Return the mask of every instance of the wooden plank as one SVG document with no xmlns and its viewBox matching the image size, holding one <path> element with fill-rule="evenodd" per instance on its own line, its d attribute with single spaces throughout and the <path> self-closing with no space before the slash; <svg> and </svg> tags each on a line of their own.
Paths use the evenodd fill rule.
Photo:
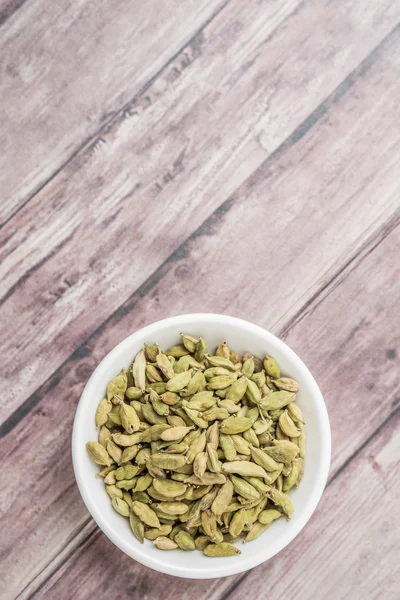
<svg viewBox="0 0 400 600">
<path fill-rule="evenodd" d="M 353 270 L 344 279 L 301 323 L 296 324 L 286 338 L 310 365 L 324 393 L 329 408 L 333 437 L 332 485 L 328 487 L 319 508 L 303 532 L 284 552 L 248 575 L 245 589 L 242 585 L 230 597 L 235 600 L 243 597 L 244 589 L 257 598 L 265 597 L 266 572 L 270 582 L 268 597 L 272 600 L 286 596 L 283 589 L 293 590 L 297 581 L 299 598 L 310 598 L 322 586 L 324 598 L 343 598 L 364 580 L 363 594 L 354 598 L 375 598 L 373 592 L 382 588 L 382 582 L 386 580 L 385 590 L 392 589 L 394 563 L 389 559 L 377 575 L 372 548 L 394 548 L 396 527 L 392 522 L 392 535 L 384 541 L 389 520 L 397 519 L 395 488 L 392 475 L 398 463 L 399 436 L 391 433 L 397 423 L 400 388 L 398 377 L 398 343 L 400 327 L 396 314 L 396 304 L 400 287 L 399 266 L 394 259 L 400 252 L 400 226 L 384 241 Z M 138 596 L 149 592 L 150 571 L 119 552 L 93 524 L 88 523 L 85 533 L 88 537 L 75 544 L 76 551 L 54 562 L 60 567 L 49 580 L 40 578 L 27 591 L 26 598 L 41 583 L 39 598 L 48 594 L 56 596 L 61 588 L 72 589 L 78 599 L 88 597 L 95 586 L 100 600 L 110 594 L 107 582 L 114 581 L 113 594 L 129 588 L 134 580 Z M 242 580 L 242 575 L 210 582 L 210 590 L 204 581 L 194 582 L 190 590 L 197 598 L 220 598 Z M 188 587 L 183 582 L 160 574 L 154 580 L 154 598 L 160 597 L 161 586 L 165 586 L 167 595 L 187 599 Z M 311 563 L 314 569 L 309 585 L 302 580 L 301 574 Z M 46 424 L 35 416 L 31 426 L 35 431 L 46 430 Z M 331 586 L 336 584 L 333 570 L 341 575 L 338 596 L 333 595 Z M 363 559 L 353 550 L 360 547 L 366 549 L 366 564 L 360 567 Z M 357 329 L 350 316 L 369 323 Z M 371 520 L 371 498 L 380 498 L 373 506 L 378 511 Z M 332 570 L 332 574 L 326 587 L 320 580 Z M 365 536 L 365 523 L 368 523 L 368 541 L 359 539 Z M 370 570 L 374 575 L 363 578 Z M 375 439 L 370 443 L 366 442 L 372 435 Z M 391 551 L 386 556 L 397 556 Z M 287 573 L 287 564 L 293 565 Z M 384 260 L 386 269 L 380 268 Z M 346 386 L 346 378 L 352 382 Z M 384 487 L 385 494 L 378 493 Z"/>
<path fill-rule="evenodd" d="M 320 105 L 310 119 L 299 125 L 305 116 L 389 29 L 395 16 L 400 16 L 399 4 L 387 1 L 358 18 L 362 2 L 352 2 L 345 14 L 330 3 L 316 12 L 314 3 L 307 3 L 291 14 L 294 4 L 288 0 L 277 8 L 277 4 L 253 4 L 233 3 L 186 52 L 189 66 L 182 70 L 183 55 L 129 110 L 130 118 L 121 118 L 88 152 L 75 160 L 3 230 L 2 279 L 7 298 L 2 308 L 7 326 L 1 341 L 5 393 L 1 400 L 3 418 L 7 417 L 136 289 L 145 282 L 151 272 L 243 182 L 270 152 L 279 154 L 299 139 L 353 83 L 353 79 L 364 72 L 377 56 L 373 53 L 328 102 Z M 284 289 L 287 303 L 295 284 L 300 304 L 319 286 L 321 276 L 328 276 L 341 262 L 355 247 L 391 217 L 394 201 L 376 196 L 370 210 L 359 213 L 355 226 L 345 223 L 360 209 L 356 202 L 341 210 L 338 228 L 330 230 L 327 273 L 318 264 L 301 278 L 301 290 L 296 269 L 296 283 Z M 340 136 L 360 135 L 367 139 L 363 124 L 354 117 L 371 103 L 364 119 L 376 119 L 377 170 L 385 168 L 381 155 L 394 143 L 397 128 L 393 126 L 395 110 L 384 87 L 396 85 L 387 72 L 376 76 L 377 88 L 367 90 L 371 95 L 349 105 Z M 232 204 L 234 218 L 250 220 L 249 227 L 259 231 L 258 209 L 263 202 L 261 216 L 269 221 L 278 201 L 289 216 L 294 211 L 290 197 L 297 193 L 286 178 L 278 180 L 287 197 L 267 195 L 262 182 L 273 183 L 275 165 L 285 169 L 299 156 L 294 152 L 287 163 L 268 162 L 251 183 L 213 215 L 212 222 Z M 291 235 L 299 235 L 296 249 L 286 244 L 287 261 L 291 248 L 295 253 L 304 242 L 293 218 Z M 300 167 L 292 173 L 301 186 L 312 180 Z M 243 202 L 257 180 L 262 198 Z M 298 102 L 299 68 L 308 93 Z M 350 178 L 344 194 L 353 195 L 358 175 Z M 332 176 L 338 177 L 342 168 L 332 156 Z M 277 147 L 297 124 L 298 128 L 278 152 Z M 319 208 L 308 223 L 313 227 L 324 210 Z M 284 231 L 287 219 L 281 216 L 276 231 Z M 301 202 L 316 198 L 308 187 Z M 330 142 L 328 124 L 322 134 L 327 146 Z M 239 228 L 231 222 L 227 242 Z M 350 39 L 345 31 L 354 22 L 355 29 Z M 388 129 L 389 137 L 380 139 L 380 128 Z M 340 234 L 340 251 L 332 244 Z M 232 53 L 227 64 L 226 48 L 230 45 Z M 313 253 L 310 242 L 304 252 Z M 336 143 L 340 152 L 341 141 L 337 135 Z M 229 69 L 238 75 L 233 81 Z M 182 75 L 175 79 L 178 66 Z M 175 310 L 183 305 L 180 297 Z M 334 205 L 328 214 L 335 215 Z M 301 154 L 310 150 L 302 146 Z M 369 177 L 367 167 L 362 176 Z"/>
<path fill-rule="evenodd" d="M 191 266 L 191 257 L 208 257 L 206 250 L 211 239 L 217 245 L 222 237 L 214 237 L 210 228 L 207 235 L 197 238 L 189 254 L 182 253 L 175 263 L 167 265 L 163 279 L 150 290 L 144 300 L 137 297 L 87 344 L 74 354 L 73 358 L 46 383 L 32 400 L 36 408 L 0 441 L 0 453 L 3 457 L 3 476 L 9 485 L 0 490 L 0 503 L 4 508 L 2 549 L 0 556 L 5 574 L 4 585 L 15 593 L 38 577 L 29 589 L 35 589 L 43 580 L 40 575 L 42 570 L 51 571 L 50 564 L 55 557 L 54 568 L 59 564 L 57 557 L 68 541 L 87 523 L 87 516 L 74 481 L 70 463 L 70 438 L 74 409 L 84 383 L 105 351 L 150 315 L 157 316 L 159 308 L 157 300 L 167 294 L 175 303 L 177 294 L 173 278 L 179 268 L 187 283 L 183 291 L 191 308 L 199 308 L 197 274 Z M 331 410 L 331 420 L 334 433 L 334 467 L 343 464 L 391 411 L 391 403 L 399 396 L 398 381 L 393 373 L 396 364 L 379 356 L 378 369 L 376 353 L 371 351 L 385 341 L 384 351 L 395 348 L 400 332 L 396 311 L 400 285 L 399 266 L 395 259 L 400 249 L 400 229 L 398 226 L 377 248 L 360 263 L 358 269 L 345 279 L 308 317 L 311 324 L 301 321 L 293 327 L 306 328 L 298 339 L 293 331 L 288 332 L 288 341 L 305 357 L 317 377 Z M 257 287 L 247 286 L 247 312 L 242 315 L 278 332 L 277 322 L 286 309 L 272 293 L 271 281 L 289 285 L 293 272 L 285 267 L 285 256 L 277 253 L 275 262 L 269 261 L 268 278 L 258 279 Z M 203 284 L 215 292 L 215 302 L 226 302 L 227 312 L 235 311 L 235 299 L 226 300 L 225 285 L 221 285 L 223 269 L 213 269 Z M 385 54 L 363 81 L 359 80 L 353 93 L 360 96 L 376 85 L 375 73 L 380 72 L 385 59 Z M 352 411 L 348 410 L 349 402 L 348 393 L 338 394 L 339 383 L 346 373 L 356 383 L 351 389 Z M 341 165 L 344 160 L 333 140 L 336 134 L 340 140 L 339 130 L 332 137 L 324 159 L 329 163 L 333 155 Z M 351 99 L 344 98 L 332 108 L 329 119 L 338 122 L 340 113 Z M 313 180 L 316 190 L 325 186 L 329 197 L 331 173 L 316 169 L 322 179 L 320 186 Z M 374 388 L 366 393 L 363 378 L 373 372 Z M 298 153 L 301 145 L 308 151 L 310 143 L 304 138 L 287 153 Z M 306 152 L 307 160 L 300 161 L 306 171 L 311 172 L 313 156 Z M 369 324 L 354 338 L 354 326 L 365 319 Z M 360 195 L 366 205 L 371 189 L 361 186 Z M 313 253 L 318 256 L 325 247 L 313 241 Z M 307 238 L 306 220 L 302 220 L 304 229 L 296 235 L 302 239 Z M 27 517 L 10 521 L 8 510 Z M 327 369 L 328 356 L 336 360 L 334 369 Z M 266 308 L 262 319 L 258 311 L 262 298 Z M 362 147 L 363 141 L 357 128 L 352 132 Z M 221 236 L 225 236 L 225 227 L 229 212 L 222 223 Z M 290 233 L 289 239 L 295 248 L 298 238 Z M 39 499 L 32 509 L 27 506 L 31 498 Z M 328 222 L 320 219 L 324 232 L 329 231 Z M 352 146 L 351 139 L 347 137 L 341 148 Z M 19 491 L 24 487 L 30 490 L 29 498 Z M 233 235 L 231 246 L 227 246 L 228 256 L 236 242 Z M 241 270 L 245 271 L 248 257 L 244 255 Z M 332 322 L 332 330 L 326 335 L 327 322 Z M 324 132 L 327 126 L 320 122 L 317 128 Z M 374 132 L 373 120 L 369 119 L 369 131 Z M 396 56 L 394 48 L 390 45 L 386 51 Z M 381 388 L 388 392 L 383 404 Z M 386 170 L 388 187 L 393 178 Z M 300 253 L 298 265 L 305 264 Z M 389 134 L 383 129 L 381 133 L 383 139 Z M 336 352 L 347 344 L 347 351 Z M 386 387 L 386 380 L 392 383 L 392 388 Z M 22 567 L 27 564 L 31 565 L 29 571 Z M 190 273 L 194 284 L 189 286 Z M 360 412 L 369 417 L 360 419 Z M 303 197 L 298 188 L 298 200 Z M 24 578 L 15 575 L 26 572 Z M 309 133 L 315 142 L 316 134 Z M 267 306 L 275 306 L 271 313 Z M 357 323 L 349 317 L 353 313 Z M 29 469 L 22 468 L 29 461 Z M 245 222 L 241 231 L 245 235 Z M 308 334 L 313 340 L 308 344 Z"/>
<path fill-rule="evenodd" d="M 97 134 L 157 73 L 205 24 L 223 9 L 229 0 L 207 0 L 203 2 L 171 0 L 167 8 L 162 0 L 148 2 L 120 0 L 91 2 L 87 0 L 74 0 L 67 3 L 55 0 L 50 3 L 34 0 L 15 10 L 21 2 L 12 2 L 0 9 L 0 24 L 4 21 L 0 36 L 0 95 L 3 118 L 0 133 L 0 185 L 2 200 L 0 206 L 0 223 L 4 222 Z"/>
</svg>

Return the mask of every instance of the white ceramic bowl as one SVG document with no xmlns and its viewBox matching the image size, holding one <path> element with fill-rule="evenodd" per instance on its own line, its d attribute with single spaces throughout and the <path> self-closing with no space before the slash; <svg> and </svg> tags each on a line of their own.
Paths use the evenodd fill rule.
<svg viewBox="0 0 400 600">
<path fill-rule="evenodd" d="M 115 347 L 102 361 L 96 369 L 85 387 L 76 412 L 72 440 L 73 465 L 79 489 L 87 508 L 99 526 L 112 542 L 128 555 L 148 567 L 167 574 L 188 578 L 214 578 L 236 574 L 254 567 L 272 557 L 289 544 L 303 528 L 316 508 L 325 486 L 330 464 L 331 440 L 329 420 L 322 394 L 308 369 L 297 355 L 283 342 L 267 331 L 244 320 L 216 314 L 190 314 L 169 318 L 149 325 L 132 334 Z M 306 420 L 307 450 L 304 476 L 299 487 L 290 493 L 295 507 L 294 515 L 290 521 L 280 519 L 257 539 L 247 544 L 239 543 L 241 555 L 212 559 L 204 556 L 200 551 L 186 552 L 178 550 L 168 552 L 159 550 L 148 539 L 141 545 L 130 531 L 128 520 L 121 517 L 113 510 L 102 479 L 94 477 L 99 469 L 88 456 L 85 447 L 86 442 L 97 439 L 94 416 L 97 405 L 104 395 L 107 383 L 124 367 L 128 368 L 133 358 L 145 342 L 158 342 L 164 349 L 178 343 L 180 331 L 204 337 L 212 348 L 224 340 L 239 353 L 249 351 L 261 357 L 267 353 L 277 359 L 283 373 L 299 381 L 302 386 L 297 399 Z"/>
</svg>

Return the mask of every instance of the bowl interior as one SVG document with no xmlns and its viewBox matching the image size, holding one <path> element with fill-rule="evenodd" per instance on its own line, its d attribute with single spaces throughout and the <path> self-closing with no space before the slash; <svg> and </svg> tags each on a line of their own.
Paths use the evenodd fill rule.
<svg viewBox="0 0 400 600">
<path fill-rule="evenodd" d="M 272 334 L 248 322 L 225 316 L 208 314 L 177 316 L 145 327 L 127 338 L 112 350 L 99 365 L 91 377 L 84 390 L 76 413 L 72 443 L 74 470 L 81 494 L 88 509 L 104 533 L 123 551 L 143 564 L 162 572 L 183 577 L 198 578 L 211 578 L 235 574 L 253 567 L 273 556 L 283 548 L 298 534 L 315 509 L 324 488 L 328 474 L 330 458 L 330 430 L 326 408 L 317 384 L 304 364 L 292 350 Z M 179 342 L 181 330 L 195 336 L 200 335 L 208 341 L 211 350 L 223 340 L 238 353 L 249 351 L 261 357 L 267 353 L 272 355 L 279 363 L 283 374 L 290 376 L 299 381 L 302 386 L 297 399 L 306 420 L 307 450 L 304 476 L 299 487 L 290 493 L 295 507 L 294 515 L 290 521 L 280 519 L 257 539 L 247 544 L 237 543 L 242 553 L 232 557 L 212 559 L 206 557 L 200 552 L 160 551 L 147 539 L 142 546 L 131 533 L 128 520 L 121 517 L 113 510 L 102 479 L 94 477 L 99 469 L 86 454 L 85 445 L 87 441 L 96 440 L 98 433 L 95 427 L 94 416 L 99 401 L 104 397 L 106 385 L 124 367 L 128 369 L 133 358 L 145 342 L 158 342 L 163 349 Z"/>
</svg>

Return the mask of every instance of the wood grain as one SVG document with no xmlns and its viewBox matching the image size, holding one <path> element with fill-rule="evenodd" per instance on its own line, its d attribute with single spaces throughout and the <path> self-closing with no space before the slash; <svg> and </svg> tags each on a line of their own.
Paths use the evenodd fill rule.
<svg viewBox="0 0 400 600">
<path fill-rule="evenodd" d="M 332 478 L 338 480 L 339 491 L 345 489 L 341 474 L 360 453 L 360 449 L 382 424 L 395 417 L 400 397 L 400 385 L 398 379 L 400 325 L 396 315 L 400 282 L 399 267 L 395 259 L 400 253 L 400 227 L 396 227 L 371 253 L 365 255 L 356 268 L 350 269 L 337 286 L 286 334 L 286 340 L 311 367 L 328 404 L 333 435 Z M 22 463 L 30 443 L 42 449 L 42 456 L 35 458 L 29 478 L 29 484 L 35 496 L 42 488 L 41 498 L 46 508 L 46 521 L 42 518 L 43 508 L 29 525 L 41 538 L 46 530 L 46 543 L 42 548 L 35 546 L 36 561 L 48 559 L 65 538 L 70 539 L 88 520 L 67 462 L 70 430 L 72 419 L 68 401 L 75 396 L 76 382 L 84 368 L 91 369 L 92 356 L 80 360 L 60 374 L 59 381 L 44 397 L 39 409 L 28 422 L 24 421 L 0 444 L 0 452 L 7 452 L 7 447 L 20 447 L 13 451 L 13 464 Z M 73 578 L 83 598 L 99 582 L 99 595 L 110 593 L 106 582 L 114 580 L 116 567 L 122 590 L 129 589 L 132 578 L 137 584 L 137 594 L 146 592 L 152 598 L 149 588 L 150 572 L 115 550 L 91 520 L 83 533 L 68 549 L 68 554 L 75 548 L 69 558 L 62 553 L 30 587 L 22 597 L 28 597 L 40 584 L 50 594 L 53 586 L 74 584 L 69 580 Z M 328 524 L 327 548 L 331 548 L 330 537 L 338 535 L 338 527 L 346 527 L 350 516 L 348 509 L 335 499 L 334 504 L 345 518 L 331 519 L 319 510 L 298 541 L 315 524 L 313 531 L 320 530 L 321 544 L 325 541 L 321 533 Z M 241 577 L 221 580 L 216 588 L 208 589 L 203 582 L 195 583 L 196 598 L 221 598 Z M 368 515 L 375 492 L 365 493 L 365 481 L 360 477 L 360 486 L 352 488 L 350 494 L 354 507 L 368 498 Z M 10 543 L 1 557 L 11 577 L 19 561 Z M 183 582 L 157 574 L 162 586 L 169 579 L 172 592 L 186 598 Z M 11 489 L 18 489 L 23 476 L 25 482 L 27 475 L 15 470 L 8 476 Z M 8 533 L 13 543 L 22 535 L 21 524 L 17 521 Z M 392 479 L 392 471 L 385 462 L 378 477 Z M 16 510 L 23 510 L 27 498 L 15 495 Z M 49 462 L 59 457 L 61 462 L 56 472 L 49 469 Z M 53 399 L 59 421 L 55 422 L 50 406 L 49 397 Z M 367 516 L 364 511 L 358 518 L 359 535 Z M 296 551 L 300 555 L 308 551 L 310 544 L 299 547 L 296 540 Z M 323 498 L 336 497 L 338 493 L 328 490 Z M 52 567 L 57 569 L 54 576 L 47 582 Z M 57 447 L 56 457 L 50 452 L 55 443 Z M 285 554 L 280 554 L 275 564 L 279 564 Z M 109 561 L 107 557 L 116 555 L 120 558 Z M 29 554 L 20 558 L 30 562 Z M 88 570 L 86 561 L 91 561 L 92 568 Z M 11 552 L 10 565 L 5 557 Z M 380 268 L 384 260 L 387 268 Z M 155 595 L 162 588 L 155 587 Z M 348 315 L 358 319 L 355 323 Z M 354 552 L 350 544 L 348 552 Z"/>
<path fill-rule="evenodd" d="M 353 83 L 378 58 L 375 52 L 355 71 L 326 103 L 317 104 L 390 28 L 399 6 L 389 2 L 359 19 L 361 3 L 350 3 L 347 13 L 328 3 L 323 10 L 316 10 L 313 1 L 300 6 L 288 1 L 282 5 L 255 3 L 253 12 L 246 4 L 232 4 L 205 31 L 128 111 L 101 138 L 34 198 L 24 210 L 3 229 L 2 276 L 6 298 L 2 307 L 6 325 L 0 349 L 6 358 L 3 367 L 5 387 L 3 417 L 7 417 L 112 313 L 130 296 L 191 232 L 195 240 L 201 230 L 195 229 L 221 205 L 210 221 L 220 217 L 233 201 L 236 207 L 231 217 L 248 219 L 250 229 L 261 226 L 251 201 L 242 202 L 256 181 L 270 181 L 270 169 L 287 168 L 297 155 L 291 153 L 289 163 L 275 161 L 287 146 L 296 144 L 304 134 Z M 331 243 L 331 263 L 324 274 L 317 264 L 297 296 L 300 306 L 319 284 L 320 276 L 327 276 L 352 250 L 352 244 L 369 236 L 391 218 L 394 199 L 375 198 L 370 210 L 362 212 L 353 230 L 355 212 L 360 208 L 355 200 L 348 211 L 337 208 L 343 217 L 329 242 L 321 239 L 324 248 Z M 391 107 L 391 96 L 371 87 L 370 96 L 350 104 L 340 135 L 352 136 L 353 127 L 365 127 L 350 113 L 370 104 L 366 119 L 374 119 L 379 158 L 395 141 L 394 114 L 374 116 L 377 111 Z M 255 207 L 264 205 L 261 222 L 267 224 L 282 198 L 272 197 L 262 186 Z M 220 204 L 262 163 L 266 156 L 276 154 L 237 197 Z M 331 165 L 319 164 L 317 168 L 332 168 L 329 177 L 341 177 L 342 167 L 332 153 Z M 294 188 L 286 178 L 285 209 L 292 213 Z M 379 85 L 397 86 L 389 65 Z M 333 243 L 347 218 L 339 257 Z M 350 177 L 346 197 L 354 194 L 358 179 Z M 304 188 L 302 203 L 317 198 L 310 189 Z M 314 229 L 324 209 L 320 208 L 309 223 Z M 299 167 L 291 176 L 311 180 Z M 389 138 L 380 140 L 380 126 L 389 130 Z M 227 43 L 232 45 L 231 64 L 226 62 Z M 298 100 L 299 86 L 307 86 L 307 93 Z M 232 221 L 227 243 L 237 230 Z M 302 123 L 302 119 L 317 106 L 311 118 Z M 299 129 L 279 147 L 297 124 Z M 328 140 L 329 123 L 321 134 Z M 287 217 L 277 225 L 283 232 Z M 262 241 L 268 233 L 268 227 L 259 235 Z M 378 160 L 376 169 L 384 168 L 383 160 Z M 238 268 L 231 285 L 236 288 Z M 300 237 L 295 253 L 304 242 Z M 304 252 L 312 253 L 312 243 Z M 349 26 L 354 34 L 346 37 Z"/>
<path fill-rule="evenodd" d="M 132 327 L 141 324 L 141 308 L 139 300 L 135 309 L 115 318 L 86 345 L 38 392 L 36 408 L 0 441 L 0 452 L 3 457 L 3 474 L 9 485 L 0 491 L 0 502 L 5 512 L 0 523 L 7 522 L 0 555 L 5 573 L 5 584 L 14 592 L 20 591 L 37 575 L 37 581 L 27 590 L 35 589 L 42 581 L 40 574 L 44 568 L 47 576 L 51 570 L 50 562 L 55 558 L 54 568 L 60 564 L 56 556 L 63 551 L 65 540 L 71 540 L 89 520 L 75 484 L 70 461 L 70 437 L 74 410 L 82 387 L 106 348 L 111 347 Z M 355 271 L 349 270 L 347 276 L 305 319 L 298 322 L 287 334 L 288 341 L 310 365 L 325 395 L 330 412 L 334 443 L 334 458 L 333 467 L 335 471 L 348 460 L 362 443 L 392 411 L 392 405 L 400 395 L 399 385 L 396 379 L 396 362 L 386 357 L 386 350 L 395 349 L 398 355 L 399 324 L 396 314 L 400 280 L 398 276 L 399 266 L 395 259 L 400 250 L 400 228 L 396 227 L 371 254 L 366 254 Z M 263 320 L 256 313 L 257 296 L 265 297 L 269 290 L 248 288 L 247 317 L 280 333 L 274 321 L 280 322 L 279 311 L 285 308 L 276 303 L 276 312 L 272 315 L 265 312 Z M 10 516 L 25 513 L 31 498 L 35 499 L 28 522 Z M 32 564 L 31 570 L 23 577 L 16 577 L 24 564 Z M 284 267 L 270 270 L 272 281 L 285 271 Z M 196 302 L 197 289 L 194 285 L 188 301 Z M 30 489 L 30 498 L 18 492 L 23 485 Z M 26 464 L 27 456 L 31 457 L 29 470 L 15 467 Z M 147 296 L 152 307 L 156 287 Z M 370 348 L 379 348 L 384 344 L 380 353 L 371 352 Z M 354 330 L 363 321 L 369 325 Z M 347 318 L 351 314 L 356 315 L 357 321 Z M 24 538 L 29 538 L 29 544 L 23 545 Z M 209 239 L 206 235 L 202 243 L 206 244 Z M 156 303 L 153 315 L 158 316 Z M 349 397 L 353 407 L 349 411 Z M 346 385 L 346 374 L 351 384 Z M 190 264 L 188 258 L 181 264 Z M 388 267 L 381 268 L 383 260 Z M 328 321 L 332 329 L 327 331 Z M 344 391 L 338 394 L 342 384 Z"/>
<path fill-rule="evenodd" d="M 122 0 L 108 1 L 73 0 L 67 3 L 61 0 L 45 3 L 40 0 L 31 0 L 18 10 L 18 2 L 12 2 L 0 9 L 0 22 L 5 21 L 0 34 L 0 97 L 8 100 L 1 105 L 5 113 L 0 132 L 0 186 L 2 200 L 0 204 L 0 223 L 4 222 L 81 150 L 137 94 L 148 84 L 151 80 L 201 29 L 216 14 L 222 10 L 229 0 L 206 0 L 202 2 L 171 0 L 167 11 L 162 0 L 147 2 Z"/>
<path fill-rule="evenodd" d="M 121 598 L 225 600 L 291 598 L 323 600 L 397 598 L 399 526 L 395 480 L 399 453 L 399 377 L 400 209 L 398 99 L 400 91 L 400 9 L 398 1 L 324 0 L 227 0 L 147 2 L 73 0 L 48 4 L 35 0 L 0 0 L 0 104 L 2 111 L 0 170 L 0 242 L 2 394 L 0 401 L 0 453 L 2 457 L 0 529 L 1 594 L 8 598 Z M 84 384 L 104 355 L 132 330 L 171 314 L 206 310 L 242 316 L 281 335 L 311 367 L 328 403 L 333 435 L 331 478 L 319 508 L 300 536 L 277 557 L 247 574 L 211 581 L 187 581 L 154 573 L 120 553 L 95 526 L 80 498 L 72 471 L 70 441 L 74 412 Z"/>
</svg>

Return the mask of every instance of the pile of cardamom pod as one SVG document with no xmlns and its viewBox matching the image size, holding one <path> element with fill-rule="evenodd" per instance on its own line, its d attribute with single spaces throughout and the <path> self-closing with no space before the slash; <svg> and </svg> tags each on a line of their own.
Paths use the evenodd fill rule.
<svg viewBox="0 0 400 600">
<path fill-rule="evenodd" d="M 286 493 L 300 482 L 304 469 L 305 439 L 303 414 L 295 401 L 300 384 L 288 377 L 281 377 L 279 364 L 269 355 L 262 360 L 247 352 L 241 357 L 224 342 L 211 355 L 204 339 L 181 333 L 182 343 L 162 351 L 157 344 L 147 344 L 136 356 L 128 373 L 124 368 L 107 386 L 106 395 L 97 408 L 95 419 L 99 431 L 98 442 L 88 442 L 86 446 L 90 457 L 103 468 L 97 475 L 103 479 L 114 509 L 129 520 L 132 532 L 142 544 L 147 537 L 160 549 L 202 550 L 207 557 L 239 555 L 241 551 L 232 543 L 244 536 L 244 543 L 255 539 L 267 529 L 273 521 L 283 516 L 291 518 L 294 504 Z"/>
</svg>

